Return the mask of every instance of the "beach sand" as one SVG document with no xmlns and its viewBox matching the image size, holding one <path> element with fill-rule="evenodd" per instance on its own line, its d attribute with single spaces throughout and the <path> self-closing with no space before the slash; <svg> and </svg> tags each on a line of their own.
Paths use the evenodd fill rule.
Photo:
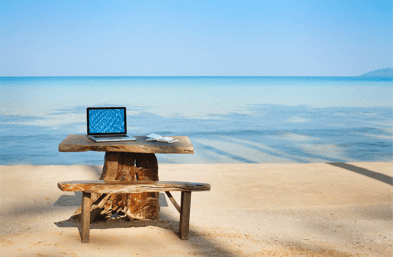
<svg viewBox="0 0 393 257">
<path fill-rule="evenodd" d="M 179 214 L 164 194 L 160 193 L 161 212 L 159 221 L 154 224 L 145 226 L 134 226 L 129 223 L 115 221 L 92 224 L 90 232 L 90 243 L 82 245 L 77 224 L 66 221 L 81 204 L 81 193 L 63 192 L 57 188 L 57 181 L 97 179 L 103 166 L 0 166 L 1 211 L 0 216 L 0 256 L 189 256 L 393 256 L 393 225 L 392 221 L 393 201 L 393 190 L 392 183 L 393 163 L 363 163 L 264 164 L 164 164 L 159 166 L 160 180 L 205 182 L 211 184 L 212 189 L 208 192 L 196 192 L 192 194 L 189 240 L 180 240 L 178 233 Z M 181 193 L 173 192 L 174 196 L 179 203 Z"/>
</svg>

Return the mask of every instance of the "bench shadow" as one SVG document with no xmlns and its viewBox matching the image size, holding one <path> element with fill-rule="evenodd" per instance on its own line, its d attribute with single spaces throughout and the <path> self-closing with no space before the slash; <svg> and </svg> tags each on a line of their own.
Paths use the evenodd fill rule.
<svg viewBox="0 0 393 257">
<path fill-rule="evenodd" d="M 168 216 L 160 213 L 159 218 L 155 219 L 137 220 L 128 220 L 128 218 L 120 218 L 109 220 L 96 220 L 90 223 L 90 230 L 95 229 L 106 229 L 121 228 L 144 227 L 151 226 L 155 226 L 168 229 L 170 226 L 175 224 L 176 222 Z M 74 227 L 80 230 L 81 224 L 78 222 L 67 220 L 56 222 L 53 223 L 58 227 Z"/>
<path fill-rule="evenodd" d="M 74 192 L 74 195 L 61 195 L 56 201 L 53 205 L 54 206 L 58 207 L 59 206 L 80 206 L 82 203 L 82 192 Z"/>
<path fill-rule="evenodd" d="M 134 220 L 130 221 L 127 217 L 122 218 L 118 217 L 111 220 L 94 220 L 90 225 L 90 230 L 101 229 L 131 228 L 154 226 L 167 230 L 177 235 L 179 239 L 196 250 L 200 247 L 195 245 L 195 241 L 216 252 L 221 256 L 236 256 L 232 252 L 226 249 L 217 242 L 213 240 L 208 240 L 205 236 L 203 232 L 198 231 L 198 229 L 190 226 L 189 231 L 189 240 L 181 240 L 179 230 L 180 218 L 180 214 L 174 215 L 178 218 L 165 214 L 165 212 L 160 212 L 158 219 L 140 220 Z M 54 222 L 57 227 L 77 228 L 81 238 L 82 235 L 81 223 L 69 220 Z M 59 204 L 56 206 L 65 206 L 61 201 L 72 199 L 74 203 L 72 206 L 81 206 L 76 204 L 77 203 L 76 198 L 81 203 L 81 192 L 75 192 L 75 195 L 61 196 L 58 200 Z M 160 203 L 160 207 L 169 207 L 164 193 L 160 193 L 159 201 Z"/>
<path fill-rule="evenodd" d="M 326 163 L 334 166 L 339 167 L 353 172 L 366 176 L 379 181 L 387 184 L 391 186 L 393 186 L 393 177 L 377 172 L 366 169 L 353 165 L 346 163 L 337 163 L 329 162 L 331 163 Z"/>
<path fill-rule="evenodd" d="M 220 243 L 213 240 L 207 240 L 204 235 L 204 234 L 198 231 L 191 226 L 189 232 L 189 240 L 181 240 L 179 230 L 179 219 L 175 219 L 172 217 L 162 213 L 160 213 L 158 219 L 148 220 L 137 220 L 129 221 L 120 219 L 109 221 L 95 221 L 90 224 L 90 230 L 101 229 L 131 228 L 145 227 L 152 226 L 158 227 L 169 231 L 177 235 L 179 240 L 183 241 L 185 243 L 190 247 L 195 248 L 195 250 L 200 247 L 194 245 L 196 240 L 198 243 L 209 249 L 215 249 L 212 251 L 218 252 L 218 256 L 236 256 L 232 252 L 219 245 Z M 77 228 L 81 238 L 82 234 L 81 226 L 79 222 L 74 222 L 66 220 L 53 223 L 58 227 Z M 212 250 L 207 250 L 210 252 Z"/>
</svg>

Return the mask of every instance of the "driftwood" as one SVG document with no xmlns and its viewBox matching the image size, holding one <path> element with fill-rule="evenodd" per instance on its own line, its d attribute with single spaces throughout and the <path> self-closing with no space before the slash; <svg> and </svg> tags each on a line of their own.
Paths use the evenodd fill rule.
<svg viewBox="0 0 393 257">
<path fill-rule="evenodd" d="M 158 165 L 155 153 L 194 154 L 194 149 L 192 144 L 187 136 L 174 136 L 173 138 L 179 141 L 170 144 L 168 143 L 146 141 L 146 137 L 136 136 L 137 141 L 107 142 L 97 143 L 89 139 L 84 135 L 68 135 L 59 145 L 59 152 L 106 151 L 103 171 L 100 180 L 109 181 L 158 181 Z M 158 192 L 144 192 L 142 193 L 129 193 L 125 194 L 111 193 L 91 193 L 91 222 L 95 219 L 111 218 L 114 214 L 131 219 L 153 219 L 158 217 L 159 208 Z M 69 220 L 80 222 L 81 210 L 81 206 Z"/>
<path fill-rule="evenodd" d="M 109 218 L 115 214 L 122 216 L 127 216 L 130 220 L 137 219 L 153 219 L 158 217 L 159 209 L 159 192 L 144 192 L 142 193 L 133 193 L 123 194 L 110 193 L 104 194 L 96 193 L 92 193 L 91 200 L 93 204 L 91 206 L 91 214 L 90 221 L 97 219 L 104 219 Z M 111 181 L 115 180 L 122 181 L 158 181 L 158 166 L 155 154 L 124 153 L 116 152 L 106 152 L 104 167 L 100 179 L 104 181 Z M 73 215 L 69 220 L 79 222 L 81 214 L 81 206 Z"/>
<path fill-rule="evenodd" d="M 58 185 L 59 189 L 63 191 L 78 191 L 92 193 L 113 193 L 120 194 L 131 193 L 154 192 L 164 191 L 170 193 L 167 191 L 206 191 L 210 189 L 210 185 L 206 183 L 179 182 L 177 181 L 108 181 L 99 180 L 95 181 L 71 181 L 59 182 Z"/>
<path fill-rule="evenodd" d="M 59 152 L 76 152 L 93 151 L 116 152 L 143 153 L 164 153 L 168 154 L 172 153 L 181 154 L 193 154 L 194 150 L 193 146 L 191 142 L 187 136 L 171 136 L 178 142 L 169 143 L 150 141 L 146 141 L 147 137 L 139 136 L 135 136 L 136 141 L 103 142 L 97 143 L 89 139 L 84 135 L 68 135 L 59 145 Z"/>
</svg>

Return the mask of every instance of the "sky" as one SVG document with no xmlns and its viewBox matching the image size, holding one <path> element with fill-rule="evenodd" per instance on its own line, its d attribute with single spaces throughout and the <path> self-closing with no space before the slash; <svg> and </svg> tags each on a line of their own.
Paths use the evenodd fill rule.
<svg viewBox="0 0 393 257">
<path fill-rule="evenodd" d="M 310 1 L 306 0 L 288 1 L 275 0 L 245 1 L 169 1 L 130 1 L 79 1 L 37 1 L 1 0 L 0 5 L 0 76 L 200 76 L 357 76 L 376 69 L 392 67 L 393 50 L 392 37 L 392 0 Z"/>
</svg>

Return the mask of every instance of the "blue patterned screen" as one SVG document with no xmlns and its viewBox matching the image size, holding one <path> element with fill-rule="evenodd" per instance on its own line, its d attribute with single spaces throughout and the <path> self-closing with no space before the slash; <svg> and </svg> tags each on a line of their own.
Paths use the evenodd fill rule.
<svg viewBox="0 0 393 257">
<path fill-rule="evenodd" d="M 123 109 L 89 109 L 89 133 L 125 133 L 125 124 L 124 120 L 125 110 Z"/>
</svg>

